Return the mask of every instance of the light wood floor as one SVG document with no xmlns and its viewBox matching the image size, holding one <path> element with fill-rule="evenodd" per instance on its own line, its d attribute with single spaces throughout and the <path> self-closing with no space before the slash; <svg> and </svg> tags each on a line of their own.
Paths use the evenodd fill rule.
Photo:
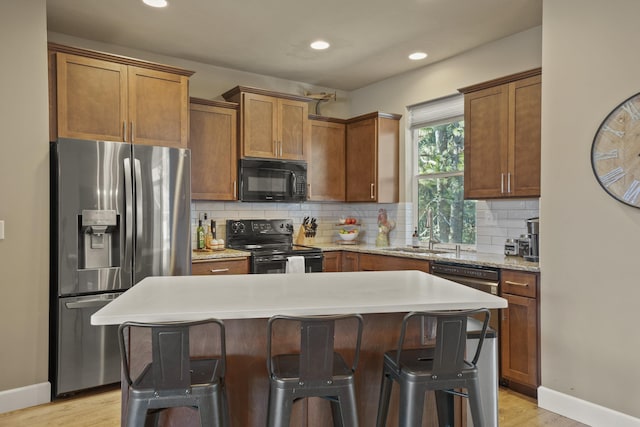
<svg viewBox="0 0 640 427">
<path fill-rule="evenodd" d="M 69 398 L 38 406 L 6 413 L 0 415 L 0 426 L 5 427 L 32 426 L 63 427 L 115 427 L 120 425 L 120 388 L 114 390 L 88 394 L 79 397 Z M 499 400 L 500 404 L 499 417 L 499 427 L 537 427 L 542 426 L 565 427 L 580 427 L 585 425 L 537 407 L 535 400 L 506 389 L 500 389 Z"/>
</svg>

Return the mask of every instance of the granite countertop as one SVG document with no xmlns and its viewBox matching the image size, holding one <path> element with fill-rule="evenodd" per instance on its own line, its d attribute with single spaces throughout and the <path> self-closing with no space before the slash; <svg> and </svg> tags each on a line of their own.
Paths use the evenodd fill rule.
<svg viewBox="0 0 640 427">
<path fill-rule="evenodd" d="M 500 268 L 533 272 L 540 272 L 539 263 L 527 261 L 520 257 L 470 251 L 461 251 L 460 255 L 456 256 L 455 252 L 432 254 L 405 252 L 398 251 L 366 244 L 346 245 L 331 243 L 324 244 L 320 243 L 312 245 L 321 248 L 324 252 L 335 251 L 345 251 L 392 256 L 442 262 L 448 262 L 471 265 L 479 265 Z M 247 251 L 242 251 L 230 249 L 225 249 L 221 251 L 203 252 L 193 251 L 192 256 L 193 262 L 200 262 L 228 258 L 247 257 L 252 254 Z"/>
<path fill-rule="evenodd" d="M 91 316 L 91 324 L 96 325 L 120 324 L 125 321 L 140 321 L 144 322 L 192 320 L 214 317 L 222 319 L 236 319 L 267 318 L 275 314 L 306 315 L 361 313 L 388 313 L 418 310 L 446 310 L 508 307 L 505 299 L 419 271 L 379 271 L 373 272 L 348 272 L 313 274 L 271 274 L 208 276 L 175 276 L 147 277 Z"/>
</svg>

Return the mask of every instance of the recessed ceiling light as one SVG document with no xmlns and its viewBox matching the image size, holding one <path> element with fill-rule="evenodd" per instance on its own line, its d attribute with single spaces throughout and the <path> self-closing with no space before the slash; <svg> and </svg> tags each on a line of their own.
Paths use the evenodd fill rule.
<svg viewBox="0 0 640 427">
<path fill-rule="evenodd" d="M 323 40 L 319 40 L 312 42 L 310 45 L 311 48 L 317 50 L 322 50 L 327 49 L 330 45 L 329 43 Z"/>
<path fill-rule="evenodd" d="M 419 60 L 423 59 L 427 57 L 427 54 L 423 52 L 415 52 L 409 55 L 409 59 L 414 60 Z"/>
<path fill-rule="evenodd" d="M 149 6 L 158 8 L 165 7 L 166 7 L 168 3 L 167 2 L 166 0 L 143 0 L 144 3 Z"/>
</svg>

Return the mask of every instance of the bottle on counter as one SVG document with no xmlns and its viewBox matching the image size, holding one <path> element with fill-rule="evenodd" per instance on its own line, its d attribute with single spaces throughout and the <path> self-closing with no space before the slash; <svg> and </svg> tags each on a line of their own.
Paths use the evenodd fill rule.
<svg viewBox="0 0 640 427">
<path fill-rule="evenodd" d="M 412 246 L 416 247 L 419 246 L 419 239 L 417 227 L 414 230 L 412 237 Z"/>
<path fill-rule="evenodd" d="M 205 247 L 205 233 L 204 228 L 202 224 L 202 220 L 198 220 L 198 226 L 196 231 L 197 235 L 197 249 L 201 250 L 206 248 Z"/>
</svg>

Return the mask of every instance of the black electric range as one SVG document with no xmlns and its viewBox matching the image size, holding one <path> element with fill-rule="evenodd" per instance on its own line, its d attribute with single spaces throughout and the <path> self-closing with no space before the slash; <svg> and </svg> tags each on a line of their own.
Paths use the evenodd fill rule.
<svg viewBox="0 0 640 427">
<path fill-rule="evenodd" d="M 321 272 L 323 268 L 323 257 L 321 249 L 313 247 L 293 244 L 293 224 L 291 219 L 251 219 L 249 220 L 226 220 L 226 243 L 228 248 L 247 251 L 251 251 L 251 273 L 261 274 L 270 273 L 285 273 L 288 260 L 290 256 L 303 256 L 305 260 L 305 272 Z"/>
</svg>

